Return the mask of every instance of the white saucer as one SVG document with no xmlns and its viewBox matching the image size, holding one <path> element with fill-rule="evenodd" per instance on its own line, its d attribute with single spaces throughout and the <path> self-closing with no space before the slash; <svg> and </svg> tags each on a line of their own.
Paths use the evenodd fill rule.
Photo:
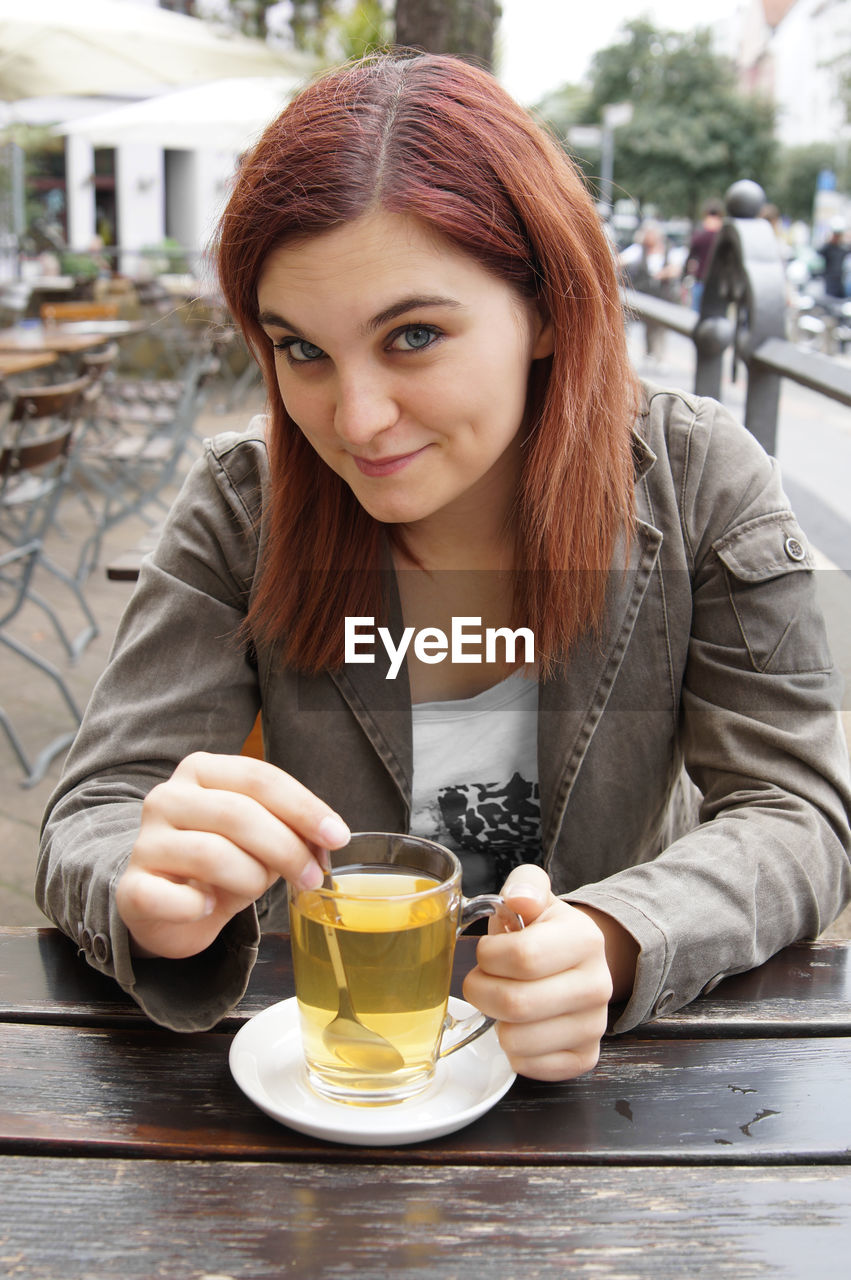
<svg viewBox="0 0 851 1280">
<path fill-rule="evenodd" d="M 472 1044 L 439 1061 L 433 1080 L 423 1092 L 408 1100 L 385 1106 L 353 1106 L 320 1098 L 308 1085 L 304 1066 L 297 1000 L 293 997 L 266 1009 L 249 1020 L 234 1037 L 229 1051 L 229 1065 L 237 1085 L 262 1111 L 293 1129 L 309 1135 L 340 1143 L 374 1146 L 411 1143 L 441 1136 L 466 1126 L 490 1109 L 509 1089 L 515 1077 L 492 1028 Z M 449 1010 L 458 1019 L 472 1013 L 472 1007 L 462 1000 L 450 997 Z"/>
</svg>

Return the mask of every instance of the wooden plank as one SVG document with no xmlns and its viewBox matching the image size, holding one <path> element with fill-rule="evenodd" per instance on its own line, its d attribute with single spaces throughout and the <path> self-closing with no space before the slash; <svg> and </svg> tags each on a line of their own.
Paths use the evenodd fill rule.
<svg viewBox="0 0 851 1280">
<path fill-rule="evenodd" d="M 145 1019 L 137 1005 L 114 981 L 90 967 L 78 953 L 78 949 L 68 937 L 55 928 L 4 927 L 0 931 L 0 1019 L 45 1022 L 101 1022 L 136 1025 Z"/>
<path fill-rule="evenodd" d="M 620 1036 L 605 1043 L 598 1068 L 577 1080 L 554 1085 L 519 1079 L 500 1104 L 473 1125 L 443 1138 L 390 1152 L 332 1144 L 301 1135 L 261 1113 L 241 1092 L 230 1075 L 227 1058 L 231 1037 L 218 1033 L 183 1035 L 152 1029 L 94 1028 L 8 1023 L 0 1025 L 0 1152 L 24 1154 L 134 1155 L 200 1158 L 394 1160 L 398 1162 L 555 1164 L 626 1163 L 686 1164 L 851 1163 L 851 1096 L 848 1089 L 849 1041 L 844 1038 L 732 1040 L 653 1040 Z"/>
<path fill-rule="evenodd" d="M 669 1038 L 674 1036 L 785 1035 L 793 1034 L 851 1035 L 851 941 L 798 943 L 775 956 L 757 970 L 725 980 L 714 991 L 680 1011 L 642 1027 L 643 1035 Z M 0 1019 L 117 1024 L 139 1022 L 143 1016 L 136 1005 L 116 985 L 78 958 L 74 944 L 56 929 L 0 928 Z M 253 972 L 245 999 L 221 1027 L 231 1030 L 262 1009 L 294 993 L 289 942 L 287 934 L 267 934 L 262 938 L 259 961 Z M 467 937 L 458 940 L 455 993 L 460 995 L 461 976 L 475 963 L 475 938 Z"/>
<path fill-rule="evenodd" d="M 0 927 L 0 1021 L 24 1021 L 45 1023 L 126 1026 L 146 1025 L 148 1020 L 136 1004 L 115 982 L 87 964 L 72 941 L 57 929 Z M 291 952 L 288 934 L 264 934 L 259 957 L 251 976 L 248 992 L 236 1010 L 220 1023 L 220 1030 L 233 1031 L 263 1009 L 294 994 Z M 452 993 L 460 996 L 463 976 L 475 962 L 475 939 L 461 938 L 456 953 L 456 972 Z"/>
<path fill-rule="evenodd" d="M 96 1276 L 100 1280 L 185 1280 L 189 1276 L 237 1280 L 277 1280 L 281 1277 L 411 1277 L 454 1280 L 483 1265 L 490 1280 L 561 1280 L 567 1274 L 603 1280 L 676 1280 L 700 1276 L 738 1280 L 846 1280 L 851 1229 L 851 1170 L 826 1167 L 739 1170 L 612 1168 L 549 1170 L 444 1166 L 425 1169 L 316 1163 L 298 1165 L 10 1158 L 0 1161 L 0 1237 L 6 1273 L 50 1280 Z"/>
<path fill-rule="evenodd" d="M 812 1035 L 851 1035 L 851 941 L 837 940 L 800 943 L 786 948 L 757 969 L 725 979 L 712 991 L 676 1013 L 661 1018 L 642 1027 L 642 1034 L 666 1036 L 794 1035 L 803 1030 Z"/>
</svg>

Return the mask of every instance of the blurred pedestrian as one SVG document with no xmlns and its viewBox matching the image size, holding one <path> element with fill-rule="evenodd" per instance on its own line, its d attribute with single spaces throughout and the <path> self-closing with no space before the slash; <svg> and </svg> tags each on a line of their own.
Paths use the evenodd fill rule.
<svg viewBox="0 0 851 1280">
<path fill-rule="evenodd" d="M 670 249 L 660 224 L 653 220 L 646 220 L 639 228 L 634 242 L 622 251 L 619 258 L 627 286 L 641 293 L 671 301 L 678 301 L 678 284 L 682 271 L 682 255 Z M 663 325 L 647 320 L 645 324 L 646 353 L 649 361 L 654 364 L 661 361 L 664 347 L 665 329 Z"/>
<path fill-rule="evenodd" d="M 844 299 L 847 295 L 845 279 L 845 263 L 851 249 L 845 238 L 845 223 L 837 218 L 831 224 L 831 232 L 827 241 L 817 250 L 824 263 L 824 291 L 826 296 L 833 298 Z"/>
<path fill-rule="evenodd" d="M 724 205 L 718 200 L 708 200 L 703 208 L 701 224 L 693 234 L 689 245 L 685 273 L 691 280 L 691 305 L 694 310 L 700 311 L 707 270 L 714 243 L 723 223 L 724 213 Z"/>
</svg>

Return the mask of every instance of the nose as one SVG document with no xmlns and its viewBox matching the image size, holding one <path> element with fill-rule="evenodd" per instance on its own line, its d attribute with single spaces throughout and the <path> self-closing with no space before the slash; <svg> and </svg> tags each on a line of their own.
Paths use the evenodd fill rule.
<svg viewBox="0 0 851 1280">
<path fill-rule="evenodd" d="M 376 436 L 395 424 L 399 417 L 399 406 L 387 379 L 378 372 L 361 370 L 344 375 L 338 374 L 334 412 L 334 426 L 338 437 L 350 445 L 361 446 L 367 444 Z"/>
</svg>

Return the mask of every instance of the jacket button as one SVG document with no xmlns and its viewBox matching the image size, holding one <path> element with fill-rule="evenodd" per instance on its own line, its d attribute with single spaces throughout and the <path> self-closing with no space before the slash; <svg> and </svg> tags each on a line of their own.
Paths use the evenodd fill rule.
<svg viewBox="0 0 851 1280">
<path fill-rule="evenodd" d="M 673 990 L 667 989 L 661 993 L 655 1004 L 654 1011 L 654 1015 L 658 1016 L 664 1013 L 674 1000 L 675 994 Z"/>
<path fill-rule="evenodd" d="M 86 954 L 90 954 L 92 949 L 92 936 L 87 927 L 83 926 L 78 932 L 78 937 L 79 945 Z"/>
<path fill-rule="evenodd" d="M 794 537 L 790 536 L 785 541 L 784 548 L 787 555 L 790 559 L 796 562 L 803 561 L 806 557 L 806 550 L 801 541 Z"/>
<path fill-rule="evenodd" d="M 93 958 L 103 964 L 107 963 L 110 957 L 110 945 L 108 937 L 102 933 L 98 933 L 93 936 L 91 946 Z"/>
</svg>

